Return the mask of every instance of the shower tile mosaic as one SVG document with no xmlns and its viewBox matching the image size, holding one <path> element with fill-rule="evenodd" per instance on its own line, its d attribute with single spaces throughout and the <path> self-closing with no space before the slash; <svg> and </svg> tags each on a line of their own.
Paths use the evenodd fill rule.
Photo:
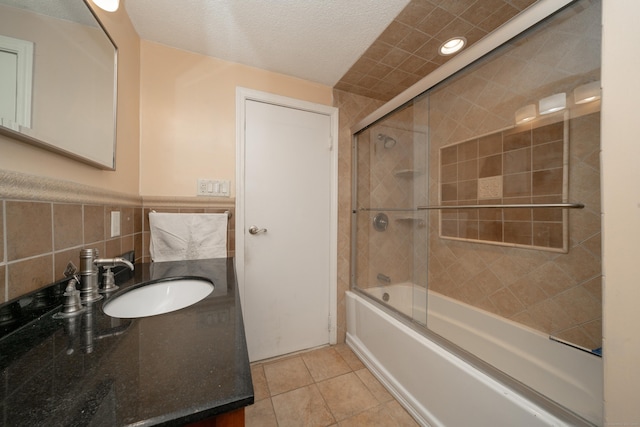
<svg viewBox="0 0 640 427">
<path fill-rule="evenodd" d="M 564 178 L 565 124 L 563 120 L 558 122 L 536 127 L 517 128 L 445 146 L 440 149 L 440 202 L 444 205 L 511 204 L 523 204 L 566 201 L 567 184 Z M 491 209 L 488 213 L 481 209 L 444 210 L 440 212 L 440 236 L 445 238 L 482 241 L 493 244 L 528 246 L 566 252 L 567 240 L 565 215 L 560 210 L 546 209 L 539 213 L 534 209 L 517 209 Z"/>
</svg>

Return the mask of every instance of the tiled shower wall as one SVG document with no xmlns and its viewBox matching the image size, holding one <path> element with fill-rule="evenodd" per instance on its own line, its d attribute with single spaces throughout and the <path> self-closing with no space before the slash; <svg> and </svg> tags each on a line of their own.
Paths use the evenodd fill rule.
<svg viewBox="0 0 640 427">
<path fill-rule="evenodd" d="M 338 231 L 337 288 L 337 342 L 344 342 L 346 333 L 346 316 L 345 293 L 349 288 L 350 284 L 351 252 L 351 210 L 352 180 L 351 176 L 352 168 L 352 138 L 351 127 L 381 106 L 384 102 L 334 89 L 333 93 L 334 101 L 333 106 L 339 108 L 339 124 L 338 195 Z"/>
<path fill-rule="evenodd" d="M 414 206 L 427 204 L 426 184 L 427 166 L 426 162 L 427 138 L 426 127 L 415 122 L 426 116 L 414 117 L 413 108 L 407 108 L 381 124 L 375 125 L 358 135 L 358 160 L 357 205 L 359 210 L 357 228 L 357 282 L 360 289 L 407 282 L 426 286 L 426 213 L 413 211 Z M 388 227 L 383 231 L 378 231 L 372 226 L 375 216 L 380 213 L 388 215 Z M 378 275 L 386 276 L 391 282 L 387 283 L 379 279 Z"/>
<path fill-rule="evenodd" d="M 69 260 L 79 267 L 79 253 L 81 248 L 97 248 L 101 257 L 114 257 L 134 249 L 137 262 L 149 262 L 148 248 L 149 234 L 147 215 L 150 209 L 166 212 L 217 212 L 230 211 L 234 213 L 233 200 L 224 201 L 182 200 L 156 200 L 144 201 L 140 198 L 102 191 L 75 184 L 0 171 L 0 303 L 7 301 L 45 286 L 64 277 L 63 273 Z M 119 211 L 121 215 L 121 236 L 110 238 L 111 211 Z M 228 255 L 232 257 L 235 246 L 233 239 L 234 225 L 233 214 L 228 229 Z"/>
<path fill-rule="evenodd" d="M 596 348 L 601 346 L 601 255 L 599 165 L 599 114 L 595 113 L 570 120 L 570 130 L 569 199 L 573 201 L 585 203 L 586 209 L 569 211 L 569 248 L 566 254 L 543 251 L 537 249 L 511 248 L 461 241 L 446 240 L 438 237 L 438 212 L 430 213 L 430 258 L 428 287 L 432 290 L 585 347 Z M 437 193 L 432 198 L 432 203 L 437 203 Z"/>
<path fill-rule="evenodd" d="M 601 347 L 602 333 L 600 200 L 599 155 L 600 151 L 599 102 L 578 106 L 572 105 L 570 100 L 568 201 L 585 203 L 585 209 L 569 211 L 568 253 L 564 254 L 538 250 L 442 239 L 439 235 L 439 211 L 432 211 L 428 216 L 428 233 L 414 227 L 414 232 L 428 236 L 428 254 L 417 255 L 422 245 L 414 240 L 413 272 L 394 270 L 394 262 L 406 268 L 411 232 L 396 225 L 393 235 L 372 231 L 371 221 L 376 212 L 370 212 L 358 225 L 358 287 L 379 286 L 376 272 L 393 271 L 392 283 L 397 283 L 412 275 L 414 283 L 428 286 L 431 290 L 590 349 Z M 428 117 L 429 151 L 428 179 L 429 199 L 427 204 L 440 205 L 440 147 L 512 128 L 514 121 L 514 112 L 522 106 L 557 92 L 564 92 L 571 96 L 574 87 L 600 78 L 600 61 L 599 6 L 595 2 L 593 8 L 578 10 L 581 21 L 563 20 L 567 25 L 554 28 L 544 25 L 533 33 L 529 50 L 520 50 L 521 39 L 503 50 L 507 53 L 491 61 L 481 60 L 472 72 L 457 75 L 411 107 L 414 123 L 425 128 Z M 375 170 L 372 160 L 377 156 L 363 148 L 358 171 L 360 202 L 369 208 L 378 203 L 398 202 L 387 207 L 397 208 L 407 201 L 391 171 L 394 166 Z M 378 123 L 361 134 L 372 150 L 377 141 Z M 420 276 L 421 267 L 416 261 L 428 259 L 428 270 L 423 268 L 428 280 Z M 544 202 L 530 195 L 524 200 L 509 200 L 513 203 Z M 382 122 L 398 121 L 394 115 Z M 395 223 L 390 213 L 390 228 Z"/>
<path fill-rule="evenodd" d="M 554 93 L 566 92 L 569 115 L 568 201 L 585 203 L 585 209 L 568 211 L 569 234 L 568 252 L 563 254 L 531 249 L 503 247 L 460 241 L 445 240 L 438 237 L 438 212 L 430 213 L 429 273 L 428 288 L 451 297 L 590 349 L 600 347 L 602 338 L 600 183 L 600 103 L 573 105 L 573 88 L 600 78 L 600 7 L 598 2 L 583 3 L 582 7 L 569 10 L 559 19 L 545 23 L 523 39 L 516 39 L 489 59 L 484 59 L 431 92 L 428 105 L 423 105 L 424 113 L 430 115 L 430 204 L 439 204 L 440 168 L 439 151 L 441 147 L 490 134 L 513 127 L 515 110 Z M 526 203 L 537 202 L 534 194 L 528 193 Z"/>
</svg>

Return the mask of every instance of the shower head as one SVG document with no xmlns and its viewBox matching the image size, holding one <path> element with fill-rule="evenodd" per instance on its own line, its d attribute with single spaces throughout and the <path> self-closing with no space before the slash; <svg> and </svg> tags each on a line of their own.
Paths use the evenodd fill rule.
<svg viewBox="0 0 640 427">
<path fill-rule="evenodd" d="M 383 145 L 385 149 L 389 149 L 393 148 L 396 144 L 397 141 L 393 138 L 385 134 L 380 133 L 376 136 L 379 141 L 383 141 Z"/>
</svg>

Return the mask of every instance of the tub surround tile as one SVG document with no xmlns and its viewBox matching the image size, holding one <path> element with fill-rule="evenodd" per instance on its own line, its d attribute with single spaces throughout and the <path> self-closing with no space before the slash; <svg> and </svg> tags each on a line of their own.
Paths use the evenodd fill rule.
<svg viewBox="0 0 640 427">
<path fill-rule="evenodd" d="M 478 178 L 484 178 L 497 176 L 501 176 L 502 172 L 502 164 L 503 156 L 500 154 L 479 158 L 479 162 L 478 171 L 479 169 Z"/>
</svg>

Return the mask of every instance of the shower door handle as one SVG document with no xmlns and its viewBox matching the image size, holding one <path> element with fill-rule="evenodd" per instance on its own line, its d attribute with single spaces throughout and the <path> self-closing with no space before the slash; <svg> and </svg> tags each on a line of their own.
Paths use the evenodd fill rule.
<svg viewBox="0 0 640 427">
<path fill-rule="evenodd" d="M 267 231 L 267 229 L 265 228 L 259 229 L 257 226 L 253 225 L 248 229 L 248 230 L 250 234 L 255 235 L 261 233 L 266 233 Z"/>
</svg>

